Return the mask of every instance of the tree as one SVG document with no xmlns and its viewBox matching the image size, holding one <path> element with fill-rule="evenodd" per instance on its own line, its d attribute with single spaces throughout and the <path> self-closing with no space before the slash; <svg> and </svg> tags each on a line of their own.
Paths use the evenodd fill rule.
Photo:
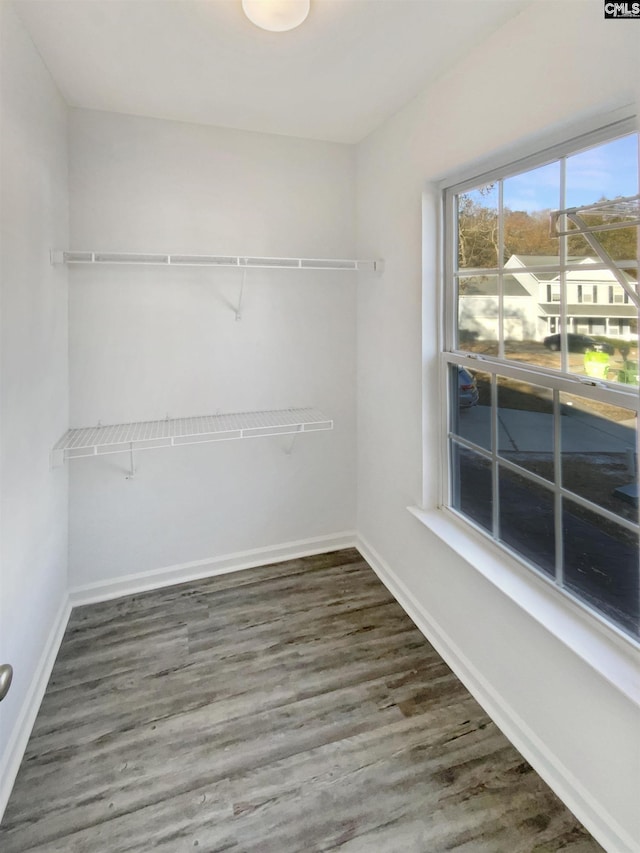
<svg viewBox="0 0 640 853">
<path fill-rule="evenodd" d="M 498 234 L 498 213 L 493 194 L 494 184 L 458 197 L 458 256 L 460 269 L 497 267 L 499 247 Z M 559 257 L 559 238 L 553 235 L 550 225 L 550 210 L 527 212 L 505 208 L 503 212 L 503 263 L 513 255 L 548 256 Z M 618 230 L 596 232 L 596 237 L 615 260 L 632 260 L 638 257 L 637 226 L 628 226 Z M 567 237 L 567 255 L 577 257 L 596 257 L 596 252 L 582 235 Z M 596 212 L 586 213 L 582 216 L 588 224 L 596 226 L 605 223 L 626 222 L 624 216 Z M 488 199 L 488 204 L 482 204 L 484 198 Z"/>
<path fill-rule="evenodd" d="M 497 266 L 498 250 L 498 222 L 497 209 L 482 205 L 468 194 L 461 194 L 458 198 L 458 240 L 459 268 L 493 268 Z"/>
<path fill-rule="evenodd" d="M 550 210 L 536 211 L 532 213 L 504 209 L 504 246 L 503 261 L 507 261 L 512 255 L 558 256 L 558 239 L 551 236 L 550 227 Z"/>
<path fill-rule="evenodd" d="M 622 214 L 609 214 L 596 211 L 591 212 L 583 212 L 581 217 L 587 225 L 596 228 L 600 225 L 620 224 L 624 226 L 619 229 L 604 231 L 595 230 L 594 235 L 612 258 L 616 260 L 638 260 L 638 231 L 637 226 L 623 224 L 629 220 Z M 568 255 L 595 255 L 595 251 L 584 237 L 580 235 L 568 238 Z M 611 201 L 612 205 L 617 201 L 601 198 L 600 202 Z"/>
</svg>

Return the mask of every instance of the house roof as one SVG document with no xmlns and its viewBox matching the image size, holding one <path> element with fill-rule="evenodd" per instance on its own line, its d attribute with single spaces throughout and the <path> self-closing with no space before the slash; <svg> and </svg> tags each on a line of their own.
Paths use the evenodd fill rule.
<svg viewBox="0 0 640 853">
<path fill-rule="evenodd" d="M 526 255 L 514 254 L 507 260 L 508 267 L 517 269 L 517 261 L 521 266 L 533 268 L 540 266 L 551 266 L 559 264 L 559 255 Z M 552 272 L 535 272 L 527 274 L 533 274 L 538 281 L 550 281 L 557 277 L 557 274 Z"/>
<path fill-rule="evenodd" d="M 551 282 L 560 278 L 556 272 L 536 272 L 535 267 L 559 265 L 559 256 L 541 255 L 518 255 L 514 254 L 507 261 L 506 268 L 515 271 L 513 275 L 517 275 L 518 263 L 530 269 L 522 275 L 533 276 L 540 282 Z M 567 278 L 574 282 L 580 282 L 582 276 L 587 283 L 615 283 L 615 278 L 609 270 L 594 270 L 590 269 L 591 264 L 601 263 L 600 258 L 593 256 L 567 256 L 566 260 L 568 264 L 580 265 L 584 270 L 572 270 L 567 273 Z M 633 283 L 637 282 L 637 269 L 622 269 L 621 271 L 628 281 Z M 638 263 L 634 260 L 617 260 L 620 265 L 628 265 Z"/>
<path fill-rule="evenodd" d="M 464 296 L 498 296 L 498 276 L 475 276 L 467 280 L 464 289 Z M 517 280 L 513 275 L 503 275 L 503 292 L 505 296 L 526 297 L 530 297 L 528 291 Z"/>
</svg>

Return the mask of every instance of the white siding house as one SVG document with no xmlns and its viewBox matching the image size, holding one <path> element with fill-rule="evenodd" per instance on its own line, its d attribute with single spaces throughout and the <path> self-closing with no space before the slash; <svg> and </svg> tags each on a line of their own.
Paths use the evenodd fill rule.
<svg viewBox="0 0 640 853">
<path fill-rule="evenodd" d="M 512 255 L 504 265 L 511 273 L 503 276 L 503 307 L 506 338 L 516 341 L 541 341 L 548 335 L 558 333 L 561 328 L 561 284 L 558 276 L 531 271 L 533 266 L 557 263 L 557 257 Z M 579 262 L 583 269 L 566 274 L 567 332 L 612 337 L 632 342 L 637 334 L 636 310 L 626 293 L 609 270 L 592 270 L 588 268 L 596 262 L 594 258 L 583 258 Z M 459 327 L 461 334 L 479 340 L 496 340 L 499 311 L 498 286 L 497 276 L 476 276 L 460 295 Z"/>
</svg>

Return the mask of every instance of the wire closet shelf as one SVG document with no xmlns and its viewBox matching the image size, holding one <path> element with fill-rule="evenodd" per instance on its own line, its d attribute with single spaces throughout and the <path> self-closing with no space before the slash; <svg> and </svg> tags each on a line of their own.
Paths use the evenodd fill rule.
<svg viewBox="0 0 640 853">
<path fill-rule="evenodd" d="M 51 250 L 51 264 L 130 265 L 216 267 L 255 268 L 323 270 L 382 272 L 383 263 L 380 259 L 368 260 L 347 259 L 293 258 L 250 256 L 223 256 L 199 254 L 143 253 Z"/>
<path fill-rule="evenodd" d="M 333 421 L 316 408 L 288 408 L 290 409 L 212 415 L 96 426 L 68 430 L 56 444 L 52 452 L 52 465 L 57 466 L 68 460 L 85 457 L 133 451 L 192 444 L 280 435 L 288 435 L 333 429 Z"/>
<path fill-rule="evenodd" d="M 640 195 L 637 195 L 599 202 L 589 205 L 564 209 L 552 212 L 551 216 L 552 236 L 570 236 L 587 233 L 597 233 L 640 225 Z"/>
</svg>

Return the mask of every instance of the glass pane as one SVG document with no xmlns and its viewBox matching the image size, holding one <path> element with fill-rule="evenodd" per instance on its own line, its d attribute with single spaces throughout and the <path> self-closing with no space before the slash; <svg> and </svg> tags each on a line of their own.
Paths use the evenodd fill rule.
<svg viewBox="0 0 640 853">
<path fill-rule="evenodd" d="M 601 145 L 593 147 L 567 158 L 566 165 L 566 207 L 576 207 L 593 204 L 608 199 L 632 196 L 638 194 L 638 134 L 634 133 Z"/>
<path fill-rule="evenodd" d="M 594 147 L 566 159 L 566 207 L 586 207 L 590 205 L 599 205 L 595 209 L 578 211 L 580 216 L 589 226 L 608 225 L 628 221 L 637 216 L 637 211 L 616 199 L 637 195 L 638 191 L 638 134 L 632 134 L 602 145 Z M 624 261 L 638 260 L 638 230 L 636 226 L 607 231 L 596 231 L 595 235 L 605 249 L 615 260 Z M 567 253 L 570 262 L 600 260 L 598 253 L 582 235 L 567 237 Z M 568 218 L 563 224 L 569 231 L 577 225 Z M 609 284 L 615 281 L 609 272 L 604 274 Z M 612 202 L 603 208 L 604 201 Z"/>
<path fill-rule="evenodd" d="M 638 494 L 636 472 L 637 466 L 636 441 L 637 419 L 634 411 L 567 394 L 561 394 L 561 412 L 562 484 L 564 488 L 631 521 L 638 521 Z"/>
<path fill-rule="evenodd" d="M 603 311 L 591 306 L 573 306 L 574 315 L 569 317 L 566 339 L 562 337 L 561 330 L 544 338 L 543 343 L 548 352 L 544 365 L 551 367 L 560 367 L 559 352 L 563 344 L 567 346 L 567 363 L 569 372 L 577 374 L 590 376 L 596 379 L 614 379 L 619 366 L 622 362 L 620 356 L 616 357 L 616 349 L 615 342 L 610 342 L 606 333 L 608 320 Z M 602 306 L 605 313 L 608 307 Z M 580 314 L 576 313 L 581 308 Z"/>
<path fill-rule="evenodd" d="M 499 476 L 500 538 L 503 542 L 548 574 L 555 576 L 554 496 L 552 492 L 535 484 L 523 477 L 500 467 Z"/>
<path fill-rule="evenodd" d="M 595 250 L 587 241 L 584 236 L 578 234 L 567 237 L 567 263 L 571 264 L 599 262 L 601 260 Z M 567 221 L 566 225 L 568 230 L 572 229 L 572 223 Z"/>
<path fill-rule="evenodd" d="M 563 516 L 564 570 L 566 588 L 634 635 L 638 636 L 639 602 L 638 540 L 636 535 L 624 528 L 576 505 L 565 499 Z"/>
<path fill-rule="evenodd" d="M 637 261 L 638 255 L 638 226 L 626 227 L 597 233 L 598 240 L 609 255 L 616 261 Z"/>
<path fill-rule="evenodd" d="M 599 329 L 603 334 L 595 334 L 595 327 L 591 325 L 592 336 L 601 344 L 608 344 L 611 348 L 605 379 L 625 385 L 638 385 L 639 368 L 638 363 L 638 334 L 637 311 L 629 295 L 620 284 L 614 283 L 601 288 L 601 298 L 606 301 L 606 317 L 601 319 Z M 628 278 L 635 286 L 635 280 Z"/>
<path fill-rule="evenodd" d="M 460 276 L 458 280 L 458 348 L 465 351 L 496 355 L 498 351 L 498 321 L 499 313 L 498 276 Z"/>
<path fill-rule="evenodd" d="M 560 190 L 560 165 L 558 161 L 536 169 L 516 175 L 505 180 L 503 186 L 504 231 L 504 261 L 507 266 L 514 255 L 523 266 L 537 266 L 557 263 L 559 254 L 559 239 L 551 236 L 549 212 L 559 208 Z"/>
<path fill-rule="evenodd" d="M 451 399 L 453 403 L 450 409 L 450 431 L 488 450 L 491 450 L 491 411 L 490 406 L 491 384 L 491 377 L 487 374 L 474 371 L 455 365 L 450 365 Z"/>
<path fill-rule="evenodd" d="M 556 354 L 560 345 L 555 346 L 553 336 L 549 346 L 547 338 L 558 334 L 560 327 L 560 289 L 557 281 L 546 280 L 532 281 L 535 277 L 530 275 L 532 288 L 538 291 L 537 297 L 530 295 L 524 297 L 509 296 L 505 294 L 503 323 L 504 353 L 507 358 L 529 364 L 558 369 L 561 363 L 560 356 Z"/>
<path fill-rule="evenodd" d="M 514 256 L 507 262 L 511 272 L 503 277 L 503 333 L 506 357 L 546 366 L 548 354 L 543 345 L 544 336 L 548 333 L 548 318 L 552 315 L 559 316 L 560 308 L 560 288 L 556 275 L 550 274 L 535 275 L 531 273 L 519 272 L 520 259 Z M 549 303 L 542 311 L 540 303 Z"/>
<path fill-rule="evenodd" d="M 606 252 L 616 261 L 632 262 L 637 260 L 638 226 L 602 231 L 595 230 L 594 235 Z M 567 237 L 567 245 L 568 263 L 577 263 L 601 262 L 601 258 L 596 249 L 589 244 L 583 235 L 578 234 Z M 607 218 L 600 213 L 589 214 L 585 213 L 582 217 L 586 224 L 596 226 L 604 221 L 614 222 L 617 218 L 612 216 Z M 611 273 L 605 272 L 605 277 L 611 282 L 616 281 Z"/>
<path fill-rule="evenodd" d="M 457 510 L 488 531 L 492 532 L 492 479 L 490 462 L 477 454 L 452 442 L 451 448 L 452 464 L 452 507 Z"/>
<path fill-rule="evenodd" d="M 497 380 L 498 394 L 498 453 L 510 461 L 551 481 L 554 481 L 554 451 L 553 398 L 551 389 L 499 376 Z"/>
<path fill-rule="evenodd" d="M 498 268 L 498 187 L 497 182 L 457 195 L 458 251 L 458 265 L 460 269 L 481 268 Z"/>
</svg>

